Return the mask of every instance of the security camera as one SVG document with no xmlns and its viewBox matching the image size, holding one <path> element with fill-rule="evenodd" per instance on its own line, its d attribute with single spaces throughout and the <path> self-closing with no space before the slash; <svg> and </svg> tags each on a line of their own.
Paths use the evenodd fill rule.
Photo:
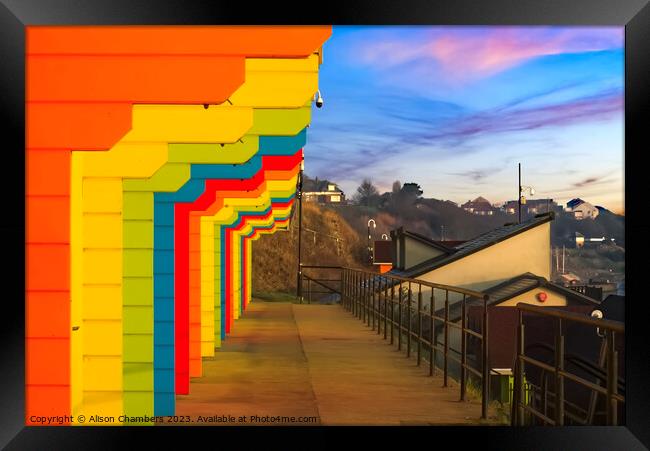
<svg viewBox="0 0 650 451">
<path fill-rule="evenodd" d="M 319 89 L 315 95 L 315 97 L 317 96 L 316 100 L 315 101 L 317 108 L 321 108 L 322 107 L 324 102 L 320 92 Z"/>
</svg>

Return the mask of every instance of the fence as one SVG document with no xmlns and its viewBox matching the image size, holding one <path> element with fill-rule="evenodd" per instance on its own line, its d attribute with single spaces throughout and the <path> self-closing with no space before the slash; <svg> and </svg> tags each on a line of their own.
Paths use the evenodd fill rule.
<svg viewBox="0 0 650 451">
<path fill-rule="evenodd" d="M 298 279 L 298 296 L 300 303 L 306 302 L 311 304 L 313 300 L 320 302 L 324 300 L 340 300 L 342 287 L 341 270 L 341 266 L 331 266 L 301 265 L 301 270 Z M 312 275 L 307 274 L 302 270 L 312 270 Z M 314 271 L 319 274 L 313 274 Z"/>
<path fill-rule="evenodd" d="M 481 380 L 481 418 L 487 418 L 487 409 L 489 397 L 489 377 L 487 295 L 471 290 L 391 275 L 381 275 L 368 271 L 341 267 L 342 306 L 374 329 L 393 345 L 397 340 L 398 351 L 405 345 L 408 358 L 415 344 L 417 365 L 421 365 L 424 355 L 428 349 L 429 376 L 435 375 L 438 355 L 442 355 L 443 386 L 448 386 L 450 360 L 459 364 L 460 400 L 466 400 L 468 375 L 472 375 Z M 480 332 L 467 327 L 467 305 L 479 303 L 483 308 L 483 319 Z M 467 337 L 480 341 L 481 357 L 473 356 L 475 367 L 468 362 Z M 460 350 L 457 356 L 451 353 L 450 330 L 460 331 Z M 443 309 L 436 309 L 436 300 L 444 302 Z M 438 343 L 438 335 L 443 336 L 442 343 Z M 460 318 L 455 318 L 459 312 Z"/>
<path fill-rule="evenodd" d="M 619 357 L 616 348 L 616 337 L 624 334 L 624 324 L 617 321 L 598 319 L 575 313 L 547 307 L 539 307 L 519 302 L 517 306 L 519 314 L 517 357 L 515 365 L 514 395 L 512 425 L 526 425 L 536 421 L 545 424 L 562 426 L 567 418 L 578 424 L 592 424 L 599 395 L 605 397 L 605 413 L 607 425 L 618 425 L 619 410 L 626 399 L 620 392 L 625 390 L 624 378 L 618 376 Z M 524 314 L 542 316 L 556 322 L 553 347 L 537 343 L 533 347 L 541 347 L 553 352 L 554 356 L 553 366 L 527 355 L 531 348 L 525 346 L 525 333 Z M 565 350 L 565 334 L 567 325 L 572 323 L 593 328 L 594 332 L 603 338 L 599 362 L 595 365 L 577 355 L 566 355 Z M 583 408 L 565 399 L 565 379 L 589 390 L 591 394 L 587 407 Z M 533 402 L 525 402 L 526 364 L 541 370 L 540 382 L 535 388 L 536 393 L 532 396 Z M 569 372 L 569 366 L 579 370 L 583 374 L 587 374 L 595 378 L 597 382 L 592 382 L 574 372 Z M 554 379 L 554 391 L 550 392 L 547 380 L 549 375 Z M 549 410 L 553 412 L 551 418 Z"/>
</svg>

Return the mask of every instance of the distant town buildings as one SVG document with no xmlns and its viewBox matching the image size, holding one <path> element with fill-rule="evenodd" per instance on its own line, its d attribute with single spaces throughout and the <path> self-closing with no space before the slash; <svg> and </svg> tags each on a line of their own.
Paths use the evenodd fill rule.
<svg viewBox="0 0 650 451">
<path fill-rule="evenodd" d="M 548 198 L 544 199 L 526 199 L 525 203 L 521 205 L 522 211 L 522 215 L 526 216 L 529 215 L 533 216 L 540 213 L 544 213 L 552 211 L 554 212 L 558 212 L 562 211 L 562 207 L 556 203 L 553 199 Z M 518 204 L 517 200 L 509 200 L 501 208 L 502 211 L 508 214 L 518 214 Z"/>
<path fill-rule="evenodd" d="M 600 211 L 597 207 L 579 198 L 575 198 L 568 202 L 566 206 L 565 211 L 572 214 L 576 220 L 589 219 L 595 219 L 599 215 Z"/>
<path fill-rule="evenodd" d="M 470 200 L 461 206 L 464 210 L 477 215 L 493 215 L 497 209 L 486 199 L 480 196 L 473 200 Z"/>
<path fill-rule="evenodd" d="M 575 244 L 576 248 L 581 248 L 587 245 L 610 244 L 615 244 L 615 238 L 597 237 L 587 238 L 579 232 L 575 232 Z"/>
<path fill-rule="evenodd" d="M 345 194 L 336 184 L 332 183 L 328 183 L 325 191 L 307 191 L 303 193 L 304 199 L 309 202 L 314 202 L 322 204 L 345 204 Z"/>
</svg>

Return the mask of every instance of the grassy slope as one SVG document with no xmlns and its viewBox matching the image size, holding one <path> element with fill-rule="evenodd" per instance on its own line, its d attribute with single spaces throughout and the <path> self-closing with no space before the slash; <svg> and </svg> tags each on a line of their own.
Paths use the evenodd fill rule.
<svg viewBox="0 0 650 451">
<path fill-rule="evenodd" d="M 337 265 L 360 267 L 365 244 L 358 235 L 339 214 L 336 210 L 323 208 L 311 203 L 303 202 L 303 219 L 302 264 Z M 295 293 L 297 268 L 297 237 L 298 219 L 296 211 L 289 231 L 262 236 L 259 240 L 253 243 L 253 293 L 275 299 L 283 299 L 282 293 Z M 336 236 L 340 241 L 340 249 L 337 245 Z"/>
</svg>

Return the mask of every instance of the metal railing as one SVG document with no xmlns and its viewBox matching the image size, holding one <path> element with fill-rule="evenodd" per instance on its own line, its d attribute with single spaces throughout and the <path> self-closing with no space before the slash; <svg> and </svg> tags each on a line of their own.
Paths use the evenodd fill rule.
<svg viewBox="0 0 650 451">
<path fill-rule="evenodd" d="M 443 386 L 447 388 L 450 375 L 449 361 L 455 361 L 459 366 L 460 401 L 466 399 L 468 376 L 472 375 L 481 380 L 481 418 L 487 418 L 489 395 L 489 376 L 487 294 L 475 291 L 392 275 L 385 275 L 359 269 L 341 267 L 342 306 L 380 334 L 392 344 L 396 342 L 399 351 L 405 343 L 407 357 L 411 356 L 413 345 L 416 349 L 417 366 L 421 365 L 423 357 L 429 360 L 429 375 L 433 376 L 437 371 L 437 358 L 442 355 Z M 473 304 L 482 307 L 481 332 L 469 329 L 467 319 L 467 306 Z M 475 354 L 473 358 L 476 368 L 469 363 L 468 337 L 481 343 L 480 350 L 481 359 Z M 453 354 L 450 339 L 450 330 L 460 331 L 460 350 Z M 455 311 L 460 302 L 460 318 L 450 318 L 450 305 Z M 436 299 L 444 303 L 444 308 L 436 311 Z M 439 334 L 442 338 L 442 344 L 438 339 Z"/>
<path fill-rule="evenodd" d="M 307 265 L 300 264 L 301 270 L 298 277 L 299 286 L 298 291 L 299 302 L 302 303 L 305 299 L 309 305 L 312 303 L 313 295 L 337 295 L 341 298 L 342 282 L 341 277 L 323 276 L 322 277 L 306 275 L 302 270 L 306 269 L 319 270 L 325 270 L 326 272 L 340 274 L 341 266 Z"/>
<path fill-rule="evenodd" d="M 624 326 L 621 322 L 595 318 L 581 314 L 559 310 L 549 307 L 541 307 L 520 303 L 517 304 L 518 318 L 517 356 L 515 366 L 512 425 L 526 425 L 526 414 L 532 415 L 543 423 L 558 426 L 564 425 L 565 417 L 572 419 L 580 423 L 585 424 L 575 413 L 566 412 L 565 406 L 573 406 L 565 398 L 564 383 L 566 379 L 590 390 L 592 394 L 588 409 L 583 409 L 587 419 L 594 417 L 595 399 L 598 395 L 605 395 L 606 425 L 617 425 L 618 403 L 625 403 L 625 397 L 619 393 L 619 387 L 624 388 L 624 381 L 618 376 L 618 353 L 615 348 L 617 334 L 624 335 Z M 565 323 L 576 323 L 594 327 L 599 334 L 604 333 L 605 339 L 603 353 L 605 370 L 601 371 L 579 358 L 570 358 L 565 353 Z M 524 313 L 543 316 L 556 321 L 557 325 L 555 336 L 554 361 L 553 365 L 533 358 L 526 354 L 525 337 Z M 540 409 L 525 402 L 525 364 L 542 369 L 542 400 Z M 553 419 L 548 416 L 547 403 L 549 393 L 547 389 L 546 377 L 550 374 L 555 381 L 552 396 Z M 569 371 L 564 364 L 568 362 L 596 377 L 596 384 Z"/>
</svg>

